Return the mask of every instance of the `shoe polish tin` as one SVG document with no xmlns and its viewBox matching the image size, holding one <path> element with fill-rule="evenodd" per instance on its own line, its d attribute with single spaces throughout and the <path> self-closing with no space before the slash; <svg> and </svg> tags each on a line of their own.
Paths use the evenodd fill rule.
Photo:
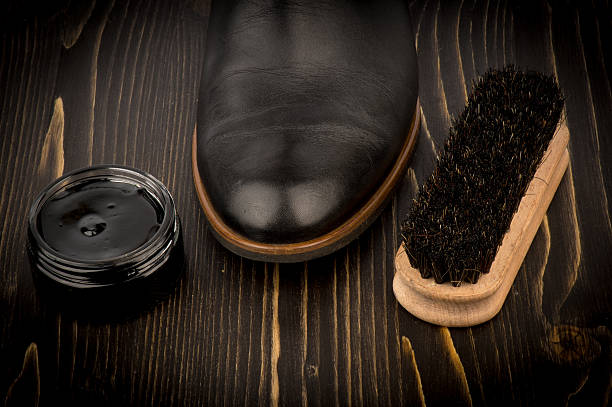
<svg viewBox="0 0 612 407">
<path fill-rule="evenodd" d="M 136 169 L 114 165 L 100 165 L 77 170 L 59 178 L 44 189 L 32 204 L 28 218 L 28 252 L 35 285 L 45 305 L 72 313 L 79 317 L 106 318 L 120 318 L 130 316 L 162 299 L 172 292 L 184 268 L 183 248 L 180 222 L 172 196 L 164 185 L 150 174 Z"/>
</svg>

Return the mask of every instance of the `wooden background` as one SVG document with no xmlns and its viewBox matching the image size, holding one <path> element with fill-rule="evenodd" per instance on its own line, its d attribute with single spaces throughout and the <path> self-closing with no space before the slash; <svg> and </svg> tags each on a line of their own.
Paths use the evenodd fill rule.
<svg viewBox="0 0 612 407">
<path fill-rule="evenodd" d="M 207 227 L 192 185 L 190 150 L 205 43 L 208 8 L 207 1 L 57 1 L 39 5 L 31 1 L 2 4 L 0 53 L 0 400 L 8 406 L 93 405 L 404 405 L 609 405 L 612 375 L 612 229 L 610 216 L 612 193 L 612 14 L 608 1 L 569 1 L 417 0 L 410 2 L 418 53 L 422 125 L 413 161 L 399 190 L 377 222 L 354 243 L 332 255 L 311 262 L 291 265 L 262 264 L 239 258 L 217 244 Z M 480 72 L 509 63 L 556 74 L 567 100 L 566 115 L 570 133 L 570 165 L 499 315 L 489 322 L 469 329 L 449 329 L 425 324 L 400 308 L 392 295 L 393 257 L 398 244 L 398 226 L 420 184 L 431 172 L 453 116 L 462 109 L 473 80 Z M 175 294 L 150 312 L 122 323 L 100 324 L 77 321 L 47 309 L 34 292 L 26 255 L 26 212 L 37 192 L 61 173 L 96 163 L 119 163 L 147 170 L 163 181 L 173 193 L 183 222 L 188 268 Z"/>
</svg>

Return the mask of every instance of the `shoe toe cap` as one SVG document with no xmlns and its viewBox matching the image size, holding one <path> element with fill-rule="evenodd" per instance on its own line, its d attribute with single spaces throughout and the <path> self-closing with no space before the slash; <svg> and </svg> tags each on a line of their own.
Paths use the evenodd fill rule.
<svg viewBox="0 0 612 407">
<path fill-rule="evenodd" d="M 380 156 L 386 156 L 384 145 L 376 147 L 370 143 L 347 142 L 338 128 L 334 134 L 322 132 L 313 134 L 311 129 L 301 129 L 290 134 L 276 127 L 273 131 L 264 131 L 247 134 L 241 131 L 238 135 L 213 138 L 213 142 L 203 145 L 198 157 L 199 168 L 212 205 L 224 223 L 246 239 L 269 244 L 284 244 L 308 241 L 329 233 L 346 221 L 376 185 L 385 169 L 376 167 L 375 163 L 380 163 Z M 358 131 L 347 127 L 346 131 L 354 136 Z"/>
<path fill-rule="evenodd" d="M 331 179 L 320 179 L 288 184 L 280 183 L 276 180 L 255 180 L 239 183 L 228 196 L 226 210 L 224 216 L 230 225 L 239 232 L 252 240 L 270 243 L 290 243 L 311 239 L 325 232 L 338 216 L 342 203 L 340 187 Z"/>
</svg>

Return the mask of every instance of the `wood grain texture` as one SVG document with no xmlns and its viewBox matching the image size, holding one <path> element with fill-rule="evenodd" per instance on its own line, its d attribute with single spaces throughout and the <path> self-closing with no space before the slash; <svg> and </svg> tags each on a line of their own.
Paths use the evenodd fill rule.
<svg viewBox="0 0 612 407">
<path fill-rule="evenodd" d="M 612 197 L 612 32 L 609 1 L 565 2 L 490 0 L 414 0 L 409 2 L 417 41 L 422 124 L 413 159 L 397 192 L 381 216 L 357 241 L 329 256 L 302 264 L 278 265 L 252 262 L 231 254 L 216 242 L 207 226 L 191 181 L 190 144 L 196 116 L 209 6 L 207 1 L 100 0 L 84 2 L 55 1 L 42 4 L 12 2 L 1 6 L 0 69 L 0 311 L 0 401 L 10 406 L 17 389 L 30 389 L 31 405 L 129 405 L 142 406 L 271 405 L 605 405 L 609 402 L 612 359 L 612 255 L 611 201 Z M 566 119 L 571 135 L 570 164 L 500 313 L 489 322 L 472 328 L 440 330 L 409 315 L 392 296 L 393 261 L 400 237 L 398 227 L 420 185 L 430 175 L 452 118 L 460 111 L 477 75 L 508 63 L 556 74 L 566 98 Z M 58 133 L 45 142 L 60 121 L 55 113 L 58 97 L 63 101 L 63 171 L 102 161 L 134 166 L 156 175 L 172 191 L 184 228 L 187 269 L 174 294 L 149 312 L 119 324 L 76 321 L 48 309 L 35 294 L 25 251 L 25 215 L 34 197 L 58 172 L 59 150 Z"/>
<path fill-rule="evenodd" d="M 56 178 L 58 178 L 63 174 L 64 160 L 64 147 L 63 143 L 64 123 L 64 117 L 63 102 L 60 96 L 55 99 L 52 118 L 45 136 L 41 154 L 39 161 L 38 172 L 39 179 L 47 175 L 51 175 L 52 177 L 49 182 Z"/>
<path fill-rule="evenodd" d="M 22 369 L 18 376 L 9 387 L 6 395 L 5 402 L 5 406 L 38 406 L 40 399 L 40 373 L 38 361 L 38 351 L 35 343 L 31 343 L 28 347 L 25 353 Z"/>
</svg>

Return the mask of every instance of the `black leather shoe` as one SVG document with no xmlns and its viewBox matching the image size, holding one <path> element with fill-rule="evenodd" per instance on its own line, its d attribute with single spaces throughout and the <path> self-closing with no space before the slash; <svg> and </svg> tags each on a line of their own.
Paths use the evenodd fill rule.
<svg viewBox="0 0 612 407">
<path fill-rule="evenodd" d="M 355 239 L 377 216 L 396 182 L 401 179 L 415 142 L 419 125 L 418 86 L 416 55 L 407 6 L 403 1 L 379 0 L 357 1 L 272 1 L 213 1 L 209 23 L 205 63 L 199 97 L 198 121 L 193 141 L 193 171 L 197 193 L 213 231 L 222 244 L 239 255 L 258 260 L 284 262 L 302 261 L 330 253 Z"/>
</svg>

